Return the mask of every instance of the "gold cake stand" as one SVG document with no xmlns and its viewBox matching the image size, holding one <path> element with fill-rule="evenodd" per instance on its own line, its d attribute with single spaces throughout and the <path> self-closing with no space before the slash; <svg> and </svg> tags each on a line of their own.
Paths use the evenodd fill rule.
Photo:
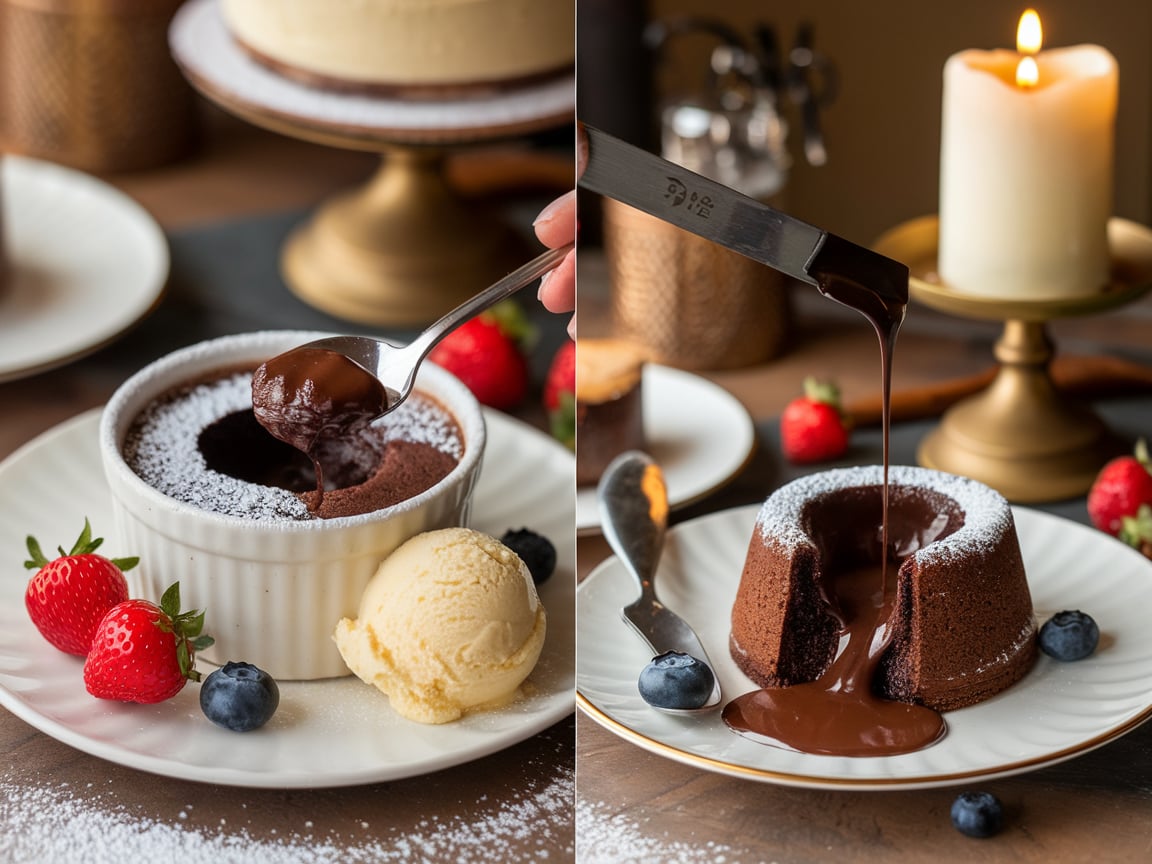
<svg viewBox="0 0 1152 864">
<path fill-rule="evenodd" d="M 1047 369 L 1055 351 L 1046 323 L 1056 318 L 1085 316 L 1122 306 L 1143 296 L 1152 286 L 1152 231 L 1134 222 L 1113 218 L 1107 227 L 1112 263 L 1110 282 L 1097 293 L 1079 297 L 1044 299 L 1001 299 L 961 293 L 943 283 L 937 273 L 938 217 L 930 216 L 909 221 L 885 233 L 874 246 L 880 253 L 908 264 L 911 273 L 910 294 L 914 299 L 942 312 L 969 318 L 1004 322 L 1004 329 L 993 350 L 1000 367 L 987 389 L 953 406 L 921 444 L 917 459 L 924 466 L 974 478 L 995 488 L 1009 500 L 1024 504 L 1059 500 L 1085 494 L 1103 464 L 1119 447 L 1102 421 L 1088 409 L 1065 399 L 1050 379 Z"/>
<path fill-rule="evenodd" d="M 281 77 L 253 61 L 231 38 L 215 0 L 189 0 L 175 16 L 168 36 L 173 55 L 188 79 L 201 94 L 242 119 L 279 133 L 333 147 L 381 153 L 381 167 L 364 186 L 323 203 L 310 220 L 289 237 L 280 255 L 282 275 L 291 290 L 311 305 L 343 318 L 376 325 L 415 325 L 432 321 L 523 261 L 528 252 L 514 229 L 475 202 L 464 200 L 451 188 L 444 174 L 445 161 L 453 148 L 511 138 L 573 122 L 575 107 L 574 77 L 568 75 L 474 99 L 429 102 L 320 90 Z"/>
</svg>

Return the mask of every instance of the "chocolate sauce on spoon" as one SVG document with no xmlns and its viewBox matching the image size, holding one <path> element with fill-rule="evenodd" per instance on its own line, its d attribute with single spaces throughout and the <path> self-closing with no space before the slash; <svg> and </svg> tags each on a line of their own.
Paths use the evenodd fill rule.
<svg viewBox="0 0 1152 864">
<path fill-rule="evenodd" d="M 946 731 L 942 716 L 926 707 L 881 699 L 872 692 L 873 676 L 894 634 L 889 627 L 896 587 L 889 580 L 889 516 L 890 406 L 892 359 L 895 343 L 907 306 L 907 269 L 902 273 L 884 258 L 880 270 L 864 269 L 859 279 L 848 278 L 845 273 L 860 272 L 860 260 L 838 260 L 835 253 L 832 267 L 812 271 L 823 294 L 861 312 L 872 324 L 880 340 L 882 376 L 883 468 L 882 513 L 879 566 L 857 567 L 824 577 L 835 586 L 835 601 L 842 620 L 840 652 L 816 681 L 780 688 L 769 688 L 742 695 L 725 706 L 722 719 L 735 731 L 751 739 L 809 753 L 845 756 L 871 756 L 892 755 L 918 750 L 938 740 Z M 835 251 L 852 254 L 850 248 Z"/>
<path fill-rule="evenodd" d="M 367 426 L 370 421 L 384 412 L 388 404 L 388 393 L 376 377 L 343 354 L 325 349 L 299 347 L 272 358 L 256 369 L 252 381 L 253 410 L 257 420 L 270 434 L 306 454 L 312 461 L 316 472 L 317 494 L 313 510 L 320 508 L 324 490 L 323 471 L 317 448 L 325 440 L 346 437 Z"/>
</svg>

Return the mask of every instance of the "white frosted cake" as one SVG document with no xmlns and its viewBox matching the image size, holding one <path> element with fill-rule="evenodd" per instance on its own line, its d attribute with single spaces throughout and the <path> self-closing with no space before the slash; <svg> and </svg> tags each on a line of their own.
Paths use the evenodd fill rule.
<svg viewBox="0 0 1152 864">
<path fill-rule="evenodd" d="M 222 0 L 222 10 L 231 33 L 246 51 L 281 74 L 316 86 L 424 96 L 451 95 L 527 82 L 570 68 L 574 60 L 574 5 L 572 0 L 274 0 Z"/>
</svg>

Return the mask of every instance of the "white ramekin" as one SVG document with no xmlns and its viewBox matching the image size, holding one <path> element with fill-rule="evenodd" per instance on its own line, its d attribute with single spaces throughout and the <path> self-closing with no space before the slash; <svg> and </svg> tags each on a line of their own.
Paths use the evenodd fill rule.
<svg viewBox="0 0 1152 864">
<path fill-rule="evenodd" d="M 482 411 L 470 391 L 455 377 L 431 363 L 422 364 L 416 387 L 442 403 L 460 424 L 465 452 L 456 467 L 431 489 L 390 508 L 356 516 L 302 521 L 247 519 L 205 511 L 166 496 L 141 479 L 125 462 L 121 448 L 131 422 L 148 403 L 172 387 L 218 369 L 259 362 L 312 339 L 331 334 L 294 331 L 267 331 L 220 338 L 181 349 L 150 364 L 120 386 L 108 403 L 101 418 L 99 446 L 112 497 L 117 548 L 141 557 L 140 565 L 127 573 L 132 595 L 157 601 L 166 586 L 179 580 L 184 608 L 206 609 L 206 630 L 217 642 L 199 656 L 217 665 L 229 660 L 252 662 L 280 680 L 305 680 L 349 675 L 331 636 L 340 618 L 355 615 L 361 595 L 380 562 L 406 539 L 426 530 L 467 524 L 471 499 L 486 442 Z"/>
</svg>

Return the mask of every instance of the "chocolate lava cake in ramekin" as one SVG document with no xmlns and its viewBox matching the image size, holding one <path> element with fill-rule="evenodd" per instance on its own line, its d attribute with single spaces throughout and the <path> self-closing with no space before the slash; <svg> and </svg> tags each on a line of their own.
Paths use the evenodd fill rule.
<svg viewBox="0 0 1152 864">
<path fill-rule="evenodd" d="M 349 440 L 332 443 L 323 453 L 325 490 L 316 509 L 316 480 L 307 458 L 265 432 L 251 417 L 251 372 L 270 357 L 331 333 L 274 331 L 230 336 L 194 345 L 157 360 L 124 383 L 110 399 L 100 423 L 100 451 L 111 491 L 118 545 L 141 557 L 141 565 L 127 574 L 133 595 L 156 601 L 167 585 L 179 580 L 185 607 L 206 609 L 205 629 L 217 643 L 199 655 L 209 662 L 243 659 L 284 680 L 315 679 L 349 674 L 330 636 L 337 620 L 355 613 L 362 592 L 381 560 L 408 538 L 427 530 L 466 524 L 485 442 L 484 419 L 476 399 L 455 377 L 431 363 L 423 364 L 411 400 Z"/>
</svg>

